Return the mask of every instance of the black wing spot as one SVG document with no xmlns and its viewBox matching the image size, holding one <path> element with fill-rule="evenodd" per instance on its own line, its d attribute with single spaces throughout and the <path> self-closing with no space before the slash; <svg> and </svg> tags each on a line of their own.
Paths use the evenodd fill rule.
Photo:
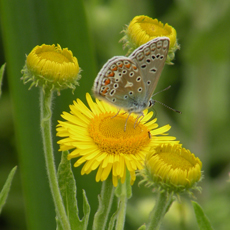
<svg viewBox="0 0 230 230">
<path fill-rule="evenodd" d="M 152 68 L 151 70 L 150 68 L 150 72 L 154 73 L 158 70 L 156 68 Z"/>
<path fill-rule="evenodd" d="M 135 93 L 133 91 L 129 91 L 129 95 L 133 95 Z"/>
<path fill-rule="evenodd" d="M 142 87 L 139 87 L 137 91 L 140 92 L 142 92 Z"/>
<path fill-rule="evenodd" d="M 129 77 L 133 77 L 134 76 L 134 72 L 131 71 L 129 74 Z"/>
<path fill-rule="evenodd" d="M 110 94 L 110 96 L 114 95 L 116 91 L 115 89 L 112 89 L 109 94 Z"/>
<path fill-rule="evenodd" d="M 139 82 L 141 81 L 141 77 L 140 76 L 136 78 L 136 81 Z"/>
</svg>

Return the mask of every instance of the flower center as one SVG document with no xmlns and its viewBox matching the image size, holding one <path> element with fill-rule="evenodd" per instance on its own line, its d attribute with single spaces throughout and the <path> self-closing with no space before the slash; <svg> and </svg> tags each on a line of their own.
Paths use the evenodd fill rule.
<svg viewBox="0 0 230 230">
<path fill-rule="evenodd" d="M 165 36 L 170 34 L 170 31 L 167 31 L 163 26 L 161 27 L 158 25 L 156 25 L 152 23 L 140 23 L 140 26 L 142 30 L 146 31 L 146 33 L 150 36 L 154 36 L 158 35 Z"/>
<path fill-rule="evenodd" d="M 71 61 L 65 56 L 63 54 L 52 51 L 48 51 L 46 52 L 38 53 L 37 55 L 40 59 L 44 59 L 48 60 L 52 62 L 60 63 L 61 64 L 65 62 L 67 63 Z"/>
<path fill-rule="evenodd" d="M 134 125 L 136 120 L 134 117 L 130 116 L 127 122 L 126 131 L 124 131 L 125 123 L 126 123 L 127 115 L 118 115 L 114 117 L 112 113 L 106 113 L 104 114 L 100 114 L 100 116 L 95 116 L 91 121 L 89 128 L 89 133 L 90 135 L 101 150 L 101 151 L 106 152 L 110 154 L 134 154 L 134 155 L 138 152 L 150 142 L 148 130 L 144 125 L 138 124 L 134 129 Z"/>
</svg>

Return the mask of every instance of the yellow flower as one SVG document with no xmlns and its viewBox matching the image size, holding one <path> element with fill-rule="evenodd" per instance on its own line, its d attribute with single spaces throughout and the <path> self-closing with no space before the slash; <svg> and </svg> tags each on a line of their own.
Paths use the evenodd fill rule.
<svg viewBox="0 0 230 230">
<path fill-rule="evenodd" d="M 127 122 L 126 131 L 124 131 L 124 126 L 126 122 L 127 114 L 121 112 L 117 115 L 117 109 L 114 107 L 102 101 L 96 100 L 96 104 L 87 92 L 86 97 L 90 109 L 88 109 L 82 101 L 78 99 L 70 107 L 71 113 L 63 112 L 62 117 L 67 121 L 59 121 L 57 128 L 57 136 L 63 138 L 58 143 L 61 151 L 73 149 L 73 151 L 68 155 L 68 159 L 79 158 L 73 166 L 77 167 L 84 163 L 80 174 L 88 174 L 92 171 L 97 169 L 96 181 L 103 181 L 107 179 L 110 173 L 112 173 L 113 186 L 117 186 L 119 178 L 123 184 L 126 177 L 126 169 L 130 172 L 131 178 L 131 184 L 133 184 L 136 178 L 135 173 L 137 169 L 142 169 L 145 157 L 150 149 L 162 143 L 178 143 L 175 138 L 166 134 L 170 128 L 169 124 L 159 128 L 156 119 L 149 121 L 154 113 L 145 111 L 145 115 L 138 125 L 134 129 L 134 125 L 137 115 L 131 114 Z"/>
<path fill-rule="evenodd" d="M 179 47 L 177 43 L 176 30 L 171 26 L 166 23 L 165 25 L 157 19 L 153 19 L 147 16 L 141 15 L 142 16 L 138 16 L 134 17 L 124 32 L 125 32 L 125 36 L 121 39 L 125 43 L 124 47 L 129 46 L 130 48 L 129 52 L 130 52 L 140 46 L 155 38 L 160 37 L 166 36 L 170 39 L 170 43 L 169 48 L 168 57 L 167 61 L 169 62 L 174 58 L 175 52 Z"/>
<path fill-rule="evenodd" d="M 184 148 L 182 148 L 180 144 L 171 145 L 169 144 L 162 144 L 155 148 L 150 151 L 147 155 L 145 161 L 145 169 L 140 173 L 145 177 L 144 181 L 145 181 L 150 185 L 152 185 L 162 190 L 177 192 L 182 192 L 187 190 L 191 188 L 196 188 L 196 184 L 201 178 L 201 172 L 202 164 L 198 157 L 197 157 L 188 150 Z"/>
<path fill-rule="evenodd" d="M 70 88 L 73 90 L 76 88 L 75 85 L 78 85 L 78 80 L 80 77 L 79 73 L 80 69 L 78 63 L 77 58 L 73 56 L 72 52 L 66 48 L 62 49 L 59 44 L 58 46 L 53 45 L 47 45 L 43 44 L 43 45 L 35 47 L 30 53 L 27 57 L 25 65 L 22 71 L 23 75 L 22 80 L 26 83 L 32 81 L 30 88 L 33 86 L 41 86 L 44 88 L 48 88 L 51 90 L 55 89 L 59 93 L 61 89 Z"/>
</svg>

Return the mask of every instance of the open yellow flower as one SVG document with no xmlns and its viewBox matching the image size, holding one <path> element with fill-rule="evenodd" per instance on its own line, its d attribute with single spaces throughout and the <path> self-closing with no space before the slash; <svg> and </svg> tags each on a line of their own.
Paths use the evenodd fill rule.
<svg viewBox="0 0 230 230">
<path fill-rule="evenodd" d="M 160 37 L 166 36 L 170 39 L 170 43 L 169 48 L 168 57 L 167 61 L 171 61 L 174 57 L 174 52 L 180 47 L 177 43 L 177 34 L 175 29 L 167 23 L 165 25 L 157 19 L 153 19 L 147 16 L 141 15 L 142 16 L 138 16 L 134 17 L 128 26 L 124 31 L 125 35 L 122 39 L 122 41 L 126 44 L 123 46 L 127 47 L 126 46 L 130 47 L 130 52 L 140 46 L 155 38 Z"/>
<path fill-rule="evenodd" d="M 22 71 L 23 75 L 22 80 L 26 83 L 32 81 L 30 88 L 33 86 L 41 86 L 44 88 L 48 88 L 57 90 L 58 92 L 63 89 L 68 88 L 75 89 L 75 85 L 78 85 L 78 81 L 80 77 L 79 73 L 80 69 L 78 63 L 77 58 L 73 56 L 72 52 L 66 48 L 62 49 L 59 44 L 58 46 L 53 45 L 49 45 L 43 44 L 43 45 L 35 47 L 30 53 L 27 57 L 25 65 Z"/>
<path fill-rule="evenodd" d="M 145 179 L 144 179 L 148 184 L 158 188 L 161 190 L 173 191 L 174 192 L 181 192 L 196 188 L 196 184 L 201 178 L 201 172 L 202 164 L 198 157 L 197 157 L 188 150 L 184 148 L 179 144 L 172 145 L 168 144 L 162 144 L 157 147 L 151 150 L 147 155 L 145 161 L 145 169 L 141 173 Z"/>
<path fill-rule="evenodd" d="M 62 138 L 58 143 L 61 151 L 73 149 L 73 151 L 68 155 L 68 159 L 79 158 L 73 166 L 77 167 L 84 163 L 80 174 L 88 174 L 92 171 L 97 169 L 96 181 L 103 181 L 107 179 L 110 173 L 112 173 L 113 186 L 117 186 L 119 178 L 123 184 L 126 177 L 126 170 L 128 170 L 131 176 L 131 185 L 136 180 L 135 171 L 142 169 L 145 157 L 150 149 L 162 143 L 169 143 L 173 144 L 178 143 L 173 136 L 168 136 L 166 132 L 170 129 L 169 125 L 158 128 L 157 119 L 149 120 L 154 113 L 145 111 L 145 115 L 138 125 L 134 129 L 134 125 L 137 115 L 131 114 L 127 122 L 126 131 L 124 131 L 124 126 L 128 115 L 122 112 L 117 115 L 117 108 L 96 99 L 96 104 L 87 92 L 86 97 L 90 109 L 88 109 L 82 101 L 78 99 L 70 107 L 71 113 L 63 112 L 62 117 L 67 121 L 58 121 L 57 130 L 57 136 Z"/>
</svg>

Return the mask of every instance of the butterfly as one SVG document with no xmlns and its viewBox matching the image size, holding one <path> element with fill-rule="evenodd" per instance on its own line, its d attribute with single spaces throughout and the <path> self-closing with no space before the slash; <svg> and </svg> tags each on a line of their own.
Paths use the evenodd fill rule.
<svg viewBox="0 0 230 230">
<path fill-rule="evenodd" d="M 167 57 L 170 40 L 166 37 L 158 37 L 142 45 L 132 52 L 129 57 L 121 56 L 115 56 L 107 61 L 99 72 L 94 82 L 93 89 L 94 96 L 130 113 L 128 114 L 134 113 L 143 116 L 143 110 L 150 107 L 156 103 L 152 98 L 152 96 L 156 87 Z"/>
</svg>

